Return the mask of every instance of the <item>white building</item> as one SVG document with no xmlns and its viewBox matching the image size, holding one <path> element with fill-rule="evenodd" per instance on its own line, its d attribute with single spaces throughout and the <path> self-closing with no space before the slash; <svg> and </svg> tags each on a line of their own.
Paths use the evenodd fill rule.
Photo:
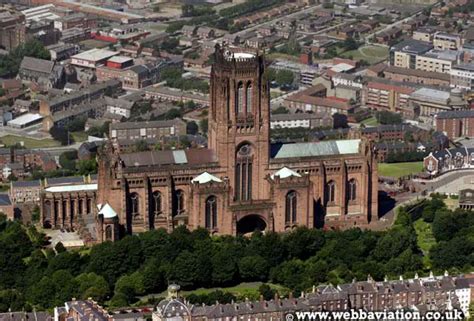
<svg viewBox="0 0 474 321">
<path fill-rule="evenodd" d="M 109 114 L 121 116 L 127 118 L 129 118 L 131 114 L 131 110 L 134 105 L 134 102 L 129 101 L 122 99 L 116 99 L 109 97 L 105 97 L 105 99 L 107 106 L 107 113 Z"/>
<path fill-rule="evenodd" d="M 108 59 L 119 54 L 118 52 L 102 49 L 95 48 L 90 50 L 80 53 L 71 57 L 71 64 L 76 66 L 90 68 L 94 69 L 99 66 L 104 65 Z"/>
<path fill-rule="evenodd" d="M 452 67 L 450 73 L 451 78 L 450 83 L 451 87 L 456 87 L 461 89 L 472 90 L 474 89 L 474 64 L 470 63 L 466 64 L 462 64 Z"/>
</svg>

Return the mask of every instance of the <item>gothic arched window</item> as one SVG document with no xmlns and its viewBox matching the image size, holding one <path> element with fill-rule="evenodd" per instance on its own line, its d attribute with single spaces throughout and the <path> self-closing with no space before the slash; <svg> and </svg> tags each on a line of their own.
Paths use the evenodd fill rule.
<svg viewBox="0 0 474 321">
<path fill-rule="evenodd" d="M 327 201 L 330 203 L 334 203 L 335 201 L 336 185 L 334 181 L 329 181 L 331 182 L 328 182 L 326 187 L 327 195 Z"/>
<path fill-rule="evenodd" d="M 136 193 L 132 193 L 130 196 L 130 204 L 131 214 L 135 216 L 139 214 L 139 195 Z"/>
<path fill-rule="evenodd" d="M 243 107 L 244 91 L 244 87 L 241 81 L 238 85 L 237 91 L 236 104 L 236 114 L 238 115 L 243 113 L 244 112 Z"/>
<path fill-rule="evenodd" d="M 252 160 L 253 162 L 251 144 L 245 144 L 241 145 L 236 154 L 235 177 L 235 200 L 241 200 L 246 201 L 251 199 L 252 191 Z"/>
<path fill-rule="evenodd" d="M 357 197 L 357 182 L 355 179 L 351 179 L 348 183 L 348 200 L 351 201 L 356 201 Z"/>
<path fill-rule="evenodd" d="M 214 195 L 210 196 L 206 199 L 205 216 L 205 227 L 209 229 L 212 229 L 217 227 L 217 199 Z"/>
<path fill-rule="evenodd" d="M 175 216 L 180 214 L 184 212 L 185 211 L 184 192 L 181 190 L 177 190 L 174 197 L 174 210 L 175 208 L 173 215 Z"/>
<path fill-rule="evenodd" d="M 296 214 L 297 208 L 297 195 L 295 191 L 290 191 L 286 194 L 285 203 L 285 223 L 295 223 L 297 218 Z"/>
<path fill-rule="evenodd" d="M 246 92 L 246 110 L 247 114 L 251 114 L 252 112 L 252 107 L 253 109 L 252 102 L 252 84 L 250 81 L 247 85 Z"/>
<path fill-rule="evenodd" d="M 105 237 L 106 241 L 111 241 L 112 239 L 112 226 L 108 225 L 105 230 Z"/>
<path fill-rule="evenodd" d="M 161 194 L 159 191 L 155 191 L 152 195 L 152 210 L 155 215 L 161 214 L 162 210 Z"/>
</svg>

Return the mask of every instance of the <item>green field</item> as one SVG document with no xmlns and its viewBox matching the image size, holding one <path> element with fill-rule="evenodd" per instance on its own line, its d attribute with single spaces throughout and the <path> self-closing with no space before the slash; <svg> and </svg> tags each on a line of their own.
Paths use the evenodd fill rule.
<svg viewBox="0 0 474 321">
<path fill-rule="evenodd" d="M 417 242 L 418 246 L 423 252 L 424 256 L 423 260 L 425 267 L 429 268 L 431 265 L 428 255 L 430 248 L 435 245 L 436 241 L 433 235 L 431 225 L 423 221 L 423 219 L 418 219 L 413 225 L 415 229 L 417 236 Z"/>
<path fill-rule="evenodd" d="M 88 134 L 85 132 L 71 132 L 71 135 L 75 143 L 76 142 L 82 142 L 87 141 L 88 138 Z"/>
<path fill-rule="evenodd" d="M 366 119 L 362 121 L 361 120 L 361 124 L 363 124 L 367 126 L 378 126 L 379 124 L 379 123 L 375 117 L 370 117 Z"/>
<path fill-rule="evenodd" d="M 220 288 L 222 287 L 208 288 L 200 288 L 195 290 L 189 291 L 181 291 L 181 294 L 185 296 L 190 294 L 194 294 L 199 295 L 206 294 L 218 290 L 225 292 L 229 292 L 233 294 L 238 297 L 242 297 L 246 296 L 250 298 L 254 297 L 258 298 L 258 289 L 263 282 L 245 282 L 238 285 L 230 287 Z M 287 293 L 288 289 L 284 288 L 283 286 L 267 283 L 270 287 L 277 290 L 282 294 Z M 142 300 L 151 297 L 166 297 L 168 291 L 164 291 L 164 292 L 146 296 L 141 298 Z"/>
<path fill-rule="evenodd" d="M 423 164 L 420 160 L 420 162 L 393 163 L 378 163 L 378 174 L 381 176 L 393 177 L 398 178 L 404 176 L 421 172 L 423 168 Z"/>
<path fill-rule="evenodd" d="M 12 135 L 8 135 L 0 138 L 0 142 L 6 146 L 10 146 L 23 142 L 23 146 L 27 148 L 41 148 L 54 147 L 61 146 L 59 142 L 53 139 L 49 138 L 40 140 L 24 137 Z"/>
<path fill-rule="evenodd" d="M 355 60 L 364 60 L 371 64 L 375 64 L 384 60 L 388 58 L 388 48 L 383 47 L 379 46 L 364 46 L 354 50 L 344 52 L 341 56 L 344 57 L 351 57 Z"/>
</svg>

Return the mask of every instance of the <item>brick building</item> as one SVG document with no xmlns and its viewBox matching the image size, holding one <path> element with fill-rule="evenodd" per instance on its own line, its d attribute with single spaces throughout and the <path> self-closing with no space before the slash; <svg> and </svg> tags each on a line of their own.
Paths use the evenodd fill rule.
<svg viewBox="0 0 474 321">
<path fill-rule="evenodd" d="M 401 83 L 376 81 L 368 81 L 363 91 L 362 98 L 363 105 L 376 110 L 387 110 L 392 112 L 401 113 L 404 117 L 411 118 L 415 116 L 413 111 L 409 105 L 409 96 L 415 90 Z"/>
<path fill-rule="evenodd" d="M 296 226 L 365 226 L 378 219 L 377 206 L 377 166 L 371 143 L 364 138 L 318 142 L 281 144 L 270 144 L 269 86 L 263 77 L 265 64 L 262 56 L 248 53 L 225 54 L 226 48 L 217 48 L 211 74 L 208 148 L 123 153 L 108 144 L 99 152 L 99 174 L 97 200 L 99 214 L 97 222 L 97 241 L 114 240 L 130 233 L 137 233 L 161 227 L 171 230 L 182 223 L 191 229 L 203 227 L 215 234 L 245 234 L 256 229 L 281 232 Z M 42 222 L 57 226 L 51 222 L 57 210 L 51 206 L 42 217 Z"/>
<path fill-rule="evenodd" d="M 443 132 L 451 139 L 462 137 L 474 137 L 474 110 L 458 110 L 456 111 L 449 111 L 441 112 L 435 115 L 434 125 L 437 131 Z"/>
<path fill-rule="evenodd" d="M 26 32 L 25 17 L 22 13 L 15 10 L 9 7 L 0 7 L 0 47 L 1 47 L 7 50 L 11 50 L 22 44 L 26 41 Z"/>
<path fill-rule="evenodd" d="M 169 64 L 162 60 L 151 62 L 145 64 L 135 65 L 131 67 L 127 66 L 122 69 L 122 65 L 117 68 L 116 58 L 111 63 L 107 63 L 107 66 L 100 67 L 96 69 L 96 76 L 98 81 L 104 81 L 114 79 L 121 81 L 123 89 L 138 89 L 149 86 L 158 82 L 159 80 L 161 70 Z"/>
<path fill-rule="evenodd" d="M 178 118 L 173 120 L 153 121 L 111 123 L 109 130 L 109 136 L 120 150 L 121 141 L 131 141 L 135 143 L 140 140 L 153 140 L 155 144 L 161 140 L 165 136 L 179 136 L 186 135 L 186 123 L 182 120 Z"/>
<path fill-rule="evenodd" d="M 446 87 L 450 85 L 451 78 L 449 74 L 429 71 L 424 71 L 420 70 L 403 68 L 392 66 L 387 66 L 383 71 L 384 77 L 388 79 L 400 82 L 407 82 L 423 84 L 428 85 L 437 85 Z"/>
</svg>

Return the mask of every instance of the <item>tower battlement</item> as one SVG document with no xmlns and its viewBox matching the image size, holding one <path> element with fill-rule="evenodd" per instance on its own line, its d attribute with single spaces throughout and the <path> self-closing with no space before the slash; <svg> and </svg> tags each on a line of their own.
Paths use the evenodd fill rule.
<svg viewBox="0 0 474 321">
<path fill-rule="evenodd" d="M 263 65 L 264 61 L 264 57 L 257 52 L 245 52 L 241 50 L 238 51 L 227 47 L 228 46 L 220 46 L 218 43 L 215 48 L 215 54 L 214 52 L 215 62 L 212 69 L 217 70 L 231 72 L 243 72 L 243 73 L 251 71 L 255 72 L 255 69 Z"/>
</svg>

